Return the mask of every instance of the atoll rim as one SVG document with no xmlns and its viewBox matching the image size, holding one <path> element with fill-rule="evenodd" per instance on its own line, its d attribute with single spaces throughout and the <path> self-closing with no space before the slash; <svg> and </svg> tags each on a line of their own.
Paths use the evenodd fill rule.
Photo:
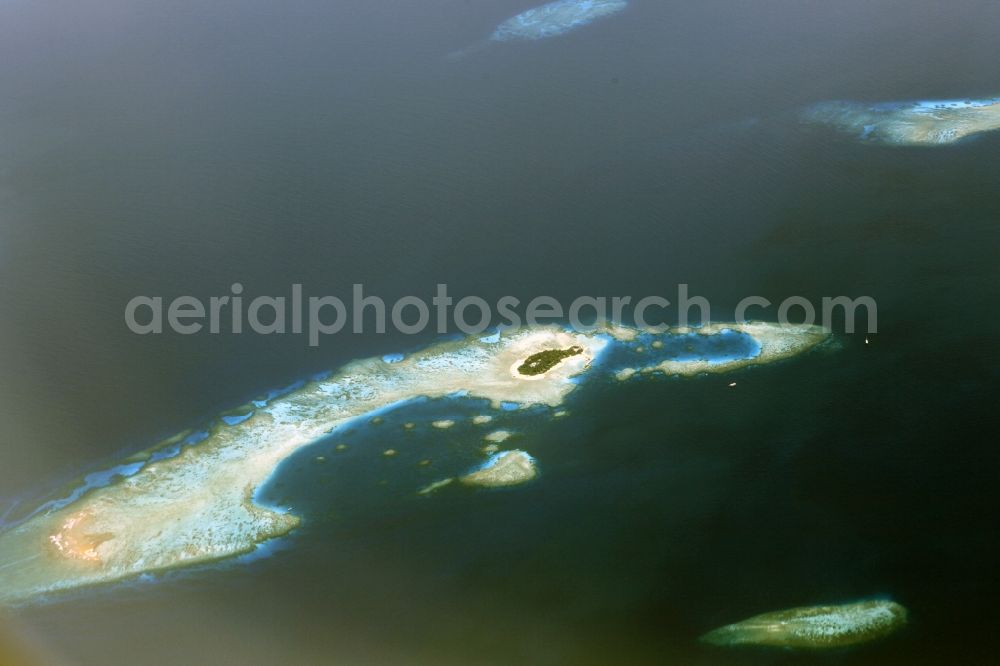
<svg viewBox="0 0 1000 666">
<path fill-rule="evenodd" d="M 528 328 L 485 342 L 477 337 L 442 342 L 404 356 L 389 355 L 355 361 L 341 369 L 284 392 L 193 439 L 191 434 L 160 448 L 133 456 L 134 461 L 91 479 L 61 502 L 48 504 L 27 519 L 0 534 L 0 601 L 17 604 L 44 593 L 117 580 L 159 570 L 206 562 L 250 552 L 263 542 L 282 536 L 298 526 L 301 518 L 285 509 L 258 503 L 257 492 L 285 458 L 353 421 L 366 420 L 374 427 L 384 421 L 382 414 L 419 398 L 473 398 L 487 401 L 496 409 L 529 413 L 533 407 L 558 408 L 583 377 L 599 366 L 614 375 L 622 369 L 610 367 L 608 350 L 650 334 L 618 325 L 578 333 L 555 326 Z M 787 327 L 757 322 L 707 325 L 695 331 L 663 332 L 641 357 L 648 364 L 641 371 L 688 375 L 732 370 L 751 364 L 766 363 L 804 352 L 828 337 L 829 332 L 815 327 Z M 535 460 L 522 451 L 497 452 L 485 466 L 460 478 L 464 485 L 488 486 L 517 485 L 536 476 Z M 512 432 L 502 427 L 484 436 L 491 446 L 499 446 Z M 438 418 L 430 424 L 436 431 L 448 431 L 458 423 L 452 418 Z M 382 458 L 395 459 L 401 447 L 385 443 Z M 491 420 L 480 416 L 474 423 L 485 424 Z M 531 375 L 517 372 L 526 364 Z"/>
</svg>

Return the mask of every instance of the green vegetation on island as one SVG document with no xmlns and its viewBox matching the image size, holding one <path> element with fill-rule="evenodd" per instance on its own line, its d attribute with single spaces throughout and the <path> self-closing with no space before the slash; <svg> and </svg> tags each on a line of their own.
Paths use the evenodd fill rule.
<svg viewBox="0 0 1000 666">
<path fill-rule="evenodd" d="M 529 376 L 535 376 L 543 374 L 547 372 L 553 368 L 566 358 L 578 355 L 584 352 L 582 347 L 575 345 L 566 349 L 553 349 L 542 351 L 527 357 L 521 365 L 517 368 L 518 373 Z"/>
</svg>

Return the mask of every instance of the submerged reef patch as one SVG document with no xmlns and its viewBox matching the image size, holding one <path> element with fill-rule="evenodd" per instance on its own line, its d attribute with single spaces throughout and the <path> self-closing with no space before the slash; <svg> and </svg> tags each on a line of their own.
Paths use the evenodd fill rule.
<svg viewBox="0 0 1000 666">
<path fill-rule="evenodd" d="M 602 18 L 624 10 L 628 4 L 626 0 L 556 0 L 549 3 L 529 9 L 500 23 L 488 38 L 470 47 L 450 54 L 451 59 L 461 59 L 468 55 L 482 50 L 495 43 L 502 42 L 543 39 L 558 36 Z M 500 334 L 494 334 L 487 339 L 495 342 Z"/>
<path fill-rule="evenodd" d="M 524 451 L 513 450 L 496 454 L 479 469 L 459 478 L 460 482 L 465 485 L 484 487 L 504 487 L 522 484 L 534 479 L 537 475 L 537 467 L 533 458 Z"/>
<path fill-rule="evenodd" d="M 523 40 L 536 40 L 560 35 L 590 23 L 595 20 L 621 11 L 627 7 L 626 0 L 557 0 L 552 2 L 527 10 L 501 23 L 490 38 L 496 41 Z"/>
<path fill-rule="evenodd" d="M 449 485 L 454 482 L 454 478 L 447 478 L 433 482 L 421 488 L 417 492 L 418 495 L 429 495 L 440 489 Z"/>
<path fill-rule="evenodd" d="M 495 443 L 501 443 L 505 441 L 510 438 L 514 434 L 509 431 L 505 430 L 497 430 L 488 434 L 483 438 L 487 441 Z"/>
<path fill-rule="evenodd" d="M 802 607 L 758 615 L 737 623 L 724 626 L 702 636 L 702 642 L 722 646 L 737 646 L 750 645 L 804 649 L 825 649 L 845 647 L 878 639 L 889 635 L 906 624 L 908 611 L 902 606 L 892 601 L 874 600 L 841 605 Z"/>
<path fill-rule="evenodd" d="M 802 114 L 805 122 L 830 126 L 868 142 L 905 146 L 930 146 L 950 144 L 973 135 L 1000 129 L 1000 97 L 978 100 L 941 100 L 869 104 L 845 101 L 824 102 L 807 108 Z"/>
</svg>

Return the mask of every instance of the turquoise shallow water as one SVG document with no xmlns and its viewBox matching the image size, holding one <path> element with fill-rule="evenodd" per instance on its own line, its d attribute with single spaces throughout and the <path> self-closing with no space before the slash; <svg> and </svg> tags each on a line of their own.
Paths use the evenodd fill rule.
<svg viewBox="0 0 1000 666">
<path fill-rule="evenodd" d="M 627 368 L 640 368 L 653 366 L 665 360 L 690 361 L 705 360 L 714 365 L 725 363 L 730 361 L 756 358 L 760 352 L 760 345 L 749 335 L 730 330 L 725 330 L 715 335 L 707 336 L 696 333 L 665 335 L 640 335 L 633 343 L 612 345 L 602 356 L 601 365 L 616 370 Z"/>
</svg>

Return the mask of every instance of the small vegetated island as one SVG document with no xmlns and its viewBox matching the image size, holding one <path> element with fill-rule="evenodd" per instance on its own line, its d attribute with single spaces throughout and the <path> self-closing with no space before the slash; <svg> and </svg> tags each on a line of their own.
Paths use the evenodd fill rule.
<svg viewBox="0 0 1000 666">
<path fill-rule="evenodd" d="M 294 530 L 301 518 L 289 510 L 263 503 L 257 494 L 281 462 L 299 450 L 356 423 L 375 421 L 378 414 L 417 399 L 449 400 L 452 396 L 487 400 L 495 410 L 547 405 L 555 419 L 565 398 L 596 373 L 613 376 L 630 367 L 638 375 L 690 376 L 729 371 L 797 356 L 829 339 L 829 332 L 819 327 L 746 322 L 653 333 L 615 325 L 581 333 L 554 326 L 524 328 L 497 336 L 444 341 L 410 354 L 356 360 L 331 374 L 249 403 L 241 410 L 227 412 L 197 438 L 182 446 L 184 434 L 134 455 L 107 472 L 88 474 L 75 489 L 0 527 L 0 604 L 26 604 L 52 592 L 125 579 L 145 573 L 220 560 L 253 551 L 258 545 Z M 515 485 L 535 478 L 535 461 L 526 451 L 499 452 L 486 465 L 460 478 L 469 493 L 484 488 Z M 524 411 L 523 419 L 538 418 L 539 411 Z"/>
<path fill-rule="evenodd" d="M 555 367 L 562 361 L 567 358 L 581 354 L 585 351 L 582 347 L 575 345 L 567 349 L 557 349 L 545 350 L 534 354 L 528 357 L 516 370 L 521 374 L 527 376 L 536 376 L 544 374 Z"/>
</svg>

